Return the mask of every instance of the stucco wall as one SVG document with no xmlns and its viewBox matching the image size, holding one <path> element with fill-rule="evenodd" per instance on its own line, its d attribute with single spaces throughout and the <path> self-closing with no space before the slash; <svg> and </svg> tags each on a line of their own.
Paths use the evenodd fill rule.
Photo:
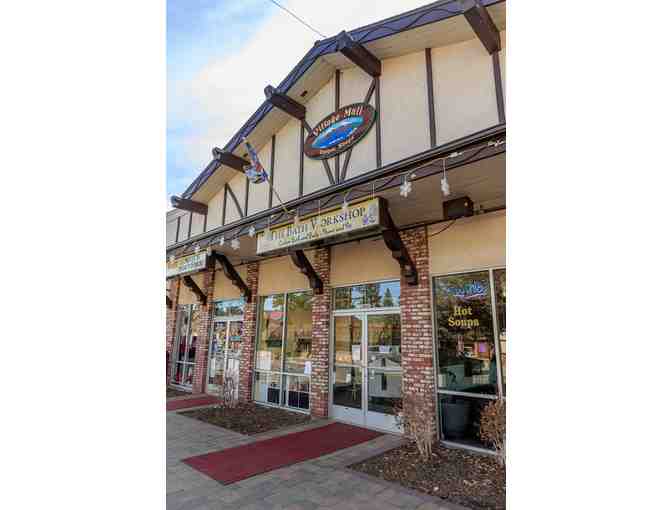
<svg viewBox="0 0 672 510">
<path fill-rule="evenodd" d="M 197 304 L 199 303 L 198 299 L 195 294 L 191 291 L 187 285 L 182 282 L 180 288 L 178 304 Z M 207 291 L 206 290 L 204 284 L 204 276 L 201 272 L 200 274 L 191 275 L 192 278 L 203 292 Z"/>
<path fill-rule="evenodd" d="M 241 174 L 233 177 L 228 183 L 231 190 L 236 196 L 241 207 L 244 213 L 245 201 L 245 188 L 247 179 L 245 175 Z M 226 218 L 226 224 L 239 220 L 240 216 L 234 202 L 233 198 L 230 195 L 227 199 Z"/>
<path fill-rule="evenodd" d="M 309 100 L 306 106 L 306 121 L 312 127 L 314 126 L 327 115 L 334 111 L 335 99 L 335 91 L 334 78 L 332 77 L 328 83 Z M 323 188 L 329 185 L 329 181 L 321 161 L 308 158 L 304 156 L 304 194 L 308 194 L 312 192 Z M 333 160 L 328 160 L 333 174 Z"/>
<path fill-rule="evenodd" d="M 241 297 L 240 290 L 235 286 L 232 283 L 224 274 L 221 269 L 215 272 L 215 281 L 213 299 L 236 299 Z M 246 280 L 247 274 L 247 267 L 244 265 L 234 267 L 244 281 Z"/>
<path fill-rule="evenodd" d="M 430 273 L 434 275 L 451 273 L 494 266 L 506 266 L 506 219 L 505 210 L 458 220 L 449 228 L 440 234 L 433 236 L 449 223 L 441 223 L 429 227 L 429 251 Z"/>
<path fill-rule="evenodd" d="M 213 229 L 222 225 L 222 212 L 224 197 L 224 187 L 208 202 L 207 230 Z"/>
<path fill-rule="evenodd" d="M 400 269 L 398 264 L 394 259 L 382 240 L 364 240 L 359 242 L 345 243 L 332 247 L 331 262 L 331 281 L 333 286 L 340 286 L 386 279 L 400 279 Z"/>
<path fill-rule="evenodd" d="M 261 261 L 259 264 L 259 272 L 258 295 L 263 296 L 279 293 L 298 290 L 309 290 L 310 288 L 308 280 L 292 262 L 288 256 Z M 314 251 L 306 252 L 307 257 L 312 263 L 314 258 Z"/>
<path fill-rule="evenodd" d="M 297 198 L 299 191 L 299 175 L 300 123 L 297 119 L 290 119 L 284 127 L 276 133 L 275 163 L 274 176 L 274 187 L 284 202 Z M 279 205 L 277 198 L 273 195 L 273 206 Z"/>
</svg>

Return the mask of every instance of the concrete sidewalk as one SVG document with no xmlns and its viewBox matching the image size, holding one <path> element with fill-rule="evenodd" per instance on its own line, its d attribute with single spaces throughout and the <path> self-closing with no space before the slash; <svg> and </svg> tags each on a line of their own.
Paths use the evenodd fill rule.
<svg viewBox="0 0 672 510">
<path fill-rule="evenodd" d="M 311 510 L 315 509 L 376 510 L 412 509 L 416 510 L 459 509 L 464 508 L 400 486 L 347 469 L 347 465 L 381 453 L 400 444 L 402 439 L 393 435 L 385 435 L 368 442 L 315 459 L 265 473 L 233 484 L 223 485 L 181 462 L 182 459 L 317 426 L 317 422 L 250 437 L 171 412 L 167 412 L 167 510 L 229 510 Z"/>
</svg>

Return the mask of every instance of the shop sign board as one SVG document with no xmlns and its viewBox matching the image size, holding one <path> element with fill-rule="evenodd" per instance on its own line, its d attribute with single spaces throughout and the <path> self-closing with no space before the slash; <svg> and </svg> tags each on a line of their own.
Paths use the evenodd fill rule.
<svg viewBox="0 0 672 510">
<path fill-rule="evenodd" d="M 203 270 L 207 267 L 207 258 L 208 256 L 206 250 L 198 253 L 175 259 L 176 260 L 167 262 L 166 275 L 167 278 L 184 275 L 190 273 L 197 272 Z"/>
<path fill-rule="evenodd" d="M 366 103 L 355 103 L 340 108 L 317 123 L 305 140 L 304 151 L 307 157 L 318 160 L 331 158 L 349 149 L 361 140 L 371 128 L 375 120 L 376 112 L 372 106 Z"/>
<path fill-rule="evenodd" d="M 376 197 L 364 201 L 349 205 L 346 209 L 340 208 L 301 220 L 298 224 L 288 224 L 271 229 L 270 236 L 266 237 L 266 232 L 257 233 L 257 255 L 286 248 L 294 247 L 339 235 L 356 233 L 381 226 L 381 205 L 380 198 Z"/>
</svg>

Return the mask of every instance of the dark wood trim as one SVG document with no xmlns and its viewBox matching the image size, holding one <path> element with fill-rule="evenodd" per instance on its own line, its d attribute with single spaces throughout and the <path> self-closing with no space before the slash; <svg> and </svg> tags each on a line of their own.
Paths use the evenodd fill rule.
<svg viewBox="0 0 672 510">
<path fill-rule="evenodd" d="M 250 164 L 250 162 L 230 152 L 226 152 L 216 147 L 212 149 L 213 157 L 221 164 L 232 168 L 237 171 L 244 173 L 244 167 Z"/>
<path fill-rule="evenodd" d="M 379 169 L 382 165 L 382 151 L 381 147 L 382 143 L 381 138 L 381 120 L 380 97 L 380 78 L 375 76 L 375 97 L 376 119 L 376 164 Z"/>
<path fill-rule="evenodd" d="M 492 53 L 493 70 L 495 86 L 498 114 L 499 122 L 503 124 L 506 122 L 504 97 L 503 86 L 499 56 L 499 52 Z"/>
<path fill-rule="evenodd" d="M 169 309 L 172 309 L 173 307 L 173 302 L 170 297 L 166 295 L 166 304 Z"/>
<path fill-rule="evenodd" d="M 354 145 L 346 153 L 344 162 L 340 178 L 341 182 L 347 179 L 347 172 L 352 152 Z M 376 78 L 372 79 L 372 80 L 363 102 L 368 105 L 374 92 L 376 88 Z"/>
<path fill-rule="evenodd" d="M 177 219 L 176 234 L 175 239 L 175 243 L 177 243 L 179 242 L 179 238 L 181 223 L 181 216 L 178 216 Z"/>
<path fill-rule="evenodd" d="M 435 110 L 434 98 L 433 75 L 433 69 L 431 52 L 431 48 L 426 48 L 425 51 L 427 85 L 428 108 L 429 122 L 430 147 L 434 148 L 436 145 L 436 133 Z"/>
<path fill-rule="evenodd" d="M 501 49 L 501 40 L 499 32 L 494 22 L 486 9 L 479 0 L 462 0 L 462 7 L 464 16 L 483 45 L 488 53 L 493 54 Z"/>
<path fill-rule="evenodd" d="M 249 191 L 250 183 L 249 179 L 246 178 L 245 192 L 244 217 L 247 217 L 249 209 Z"/>
<path fill-rule="evenodd" d="M 237 210 L 241 219 L 245 217 L 247 215 L 245 215 L 235 194 L 227 183 L 226 182 L 225 187 L 227 191 L 226 192 L 231 195 Z"/>
<path fill-rule="evenodd" d="M 303 197 L 304 166 L 304 150 L 305 136 L 306 136 L 304 124 L 302 123 L 300 127 L 300 143 L 299 166 L 299 197 Z"/>
<path fill-rule="evenodd" d="M 338 36 L 338 51 L 348 58 L 352 62 L 371 76 L 374 77 L 380 76 L 381 72 L 381 61 L 362 45 L 354 41 L 346 31 L 342 31 Z"/>
<path fill-rule="evenodd" d="M 307 133 L 305 134 L 309 134 L 312 130 L 312 129 L 309 124 L 304 120 L 306 119 L 302 119 L 302 125 Z"/>
<path fill-rule="evenodd" d="M 334 185 L 335 181 L 328 162 L 326 159 L 321 159 L 322 162 L 329 181 L 330 185 Z"/>
<path fill-rule="evenodd" d="M 311 288 L 315 294 L 323 294 L 323 282 L 310 263 L 303 250 L 299 249 L 300 250 L 290 251 L 290 257 L 295 266 L 308 278 Z"/>
<path fill-rule="evenodd" d="M 189 221 L 188 226 L 187 239 L 191 238 L 192 225 L 193 219 L 193 212 L 190 212 L 189 215 Z"/>
<path fill-rule="evenodd" d="M 207 222 L 208 216 L 207 211 L 205 215 L 204 214 L 203 225 L 203 229 L 202 233 L 205 233 L 207 230 Z"/>
<path fill-rule="evenodd" d="M 225 255 L 217 252 L 213 252 L 214 259 L 216 259 L 222 266 L 224 275 L 232 282 L 232 284 L 238 288 L 248 304 L 251 302 L 252 293 L 248 287 Z"/>
<path fill-rule="evenodd" d="M 197 283 L 193 280 L 191 276 L 188 275 L 183 277 L 183 280 L 185 284 L 197 297 L 202 305 L 205 305 L 207 302 L 207 296 L 200 288 Z"/>
<path fill-rule="evenodd" d="M 278 92 L 275 88 L 269 85 L 263 90 L 267 99 L 272 105 L 288 114 L 289 115 L 299 120 L 305 119 L 306 111 L 306 107 L 285 94 Z"/>
<path fill-rule="evenodd" d="M 268 206 L 269 210 L 272 207 L 273 193 L 272 189 L 274 181 L 275 159 L 276 135 L 274 134 L 271 139 L 271 148 L 270 167 L 269 182 L 270 184 L 268 192 Z"/>
<path fill-rule="evenodd" d="M 221 223 L 223 227 L 226 223 L 226 217 L 227 199 L 228 195 L 227 190 L 228 186 L 225 185 L 224 190 L 223 202 L 222 211 L 222 219 Z"/>
<path fill-rule="evenodd" d="M 207 204 L 187 199 L 182 198 L 178 196 L 171 196 L 170 200 L 171 204 L 174 208 L 197 213 L 203 215 L 207 214 L 208 208 Z"/>
<path fill-rule="evenodd" d="M 300 207 L 303 217 L 316 212 L 319 200 L 324 210 L 325 198 L 352 190 L 349 200 L 353 201 L 371 194 L 370 182 L 388 179 L 381 185 L 376 186 L 377 191 L 400 186 L 402 173 L 412 169 L 419 179 L 443 172 L 442 166 L 431 162 L 455 151 L 469 151 L 463 156 L 454 159 L 448 170 L 506 153 L 506 125 L 495 125 L 490 127 L 435 147 L 370 170 L 332 187 L 325 187 L 289 201 L 284 205 L 290 210 Z M 238 236 L 251 225 L 264 220 L 270 215 L 277 217 L 274 225 L 292 218 L 282 217 L 283 210 L 281 206 L 277 206 L 270 210 L 261 211 L 247 218 L 235 221 L 224 227 L 219 228 L 197 239 L 208 237 L 212 240 L 225 232 L 236 232 Z M 176 253 L 191 243 L 184 241 L 168 249 L 168 253 Z M 494 144 L 495 140 L 503 143 Z M 475 152 L 470 151 L 477 148 Z M 358 192 L 360 186 L 362 191 Z"/>
<path fill-rule="evenodd" d="M 418 276 L 417 269 L 391 217 L 386 200 L 381 198 L 381 224 L 383 227 L 382 236 L 385 244 L 390 251 L 393 257 L 399 264 L 402 277 L 408 285 L 418 285 Z"/>
<path fill-rule="evenodd" d="M 334 111 L 337 111 L 340 107 L 340 83 L 341 71 L 337 69 L 335 72 L 335 106 Z M 335 155 L 334 173 L 336 182 L 340 182 L 340 154 Z"/>
</svg>

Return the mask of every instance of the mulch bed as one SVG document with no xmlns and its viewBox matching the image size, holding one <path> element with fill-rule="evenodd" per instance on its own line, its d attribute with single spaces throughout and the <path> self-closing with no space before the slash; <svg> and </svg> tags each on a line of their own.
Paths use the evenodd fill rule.
<svg viewBox="0 0 672 510">
<path fill-rule="evenodd" d="M 440 446 L 435 448 L 432 457 L 427 463 L 423 463 L 414 444 L 406 444 L 378 456 L 350 466 L 352 469 L 415 489 L 476 510 L 487 509 L 505 509 L 505 469 L 500 467 L 494 457 L 457 449 L 447 448 Z"/>
<path fill-rule="evenodd" d="M 167 386 L 166 391 L 166 396 L 167 398 L 183 396 L 189 395 L 190 393 L 173 388 Z"/>
<path fill-rule="evenodd" d="M 311 419 L 309 415 L 287 411 L 281 409 L 244 403 L 234 408 L 223 409 L 216 407 L 211 407 L 182 412 L 178 414 L 186 416 L 247 435 L 251 435 L 305 423 Z"/>
</svg>

